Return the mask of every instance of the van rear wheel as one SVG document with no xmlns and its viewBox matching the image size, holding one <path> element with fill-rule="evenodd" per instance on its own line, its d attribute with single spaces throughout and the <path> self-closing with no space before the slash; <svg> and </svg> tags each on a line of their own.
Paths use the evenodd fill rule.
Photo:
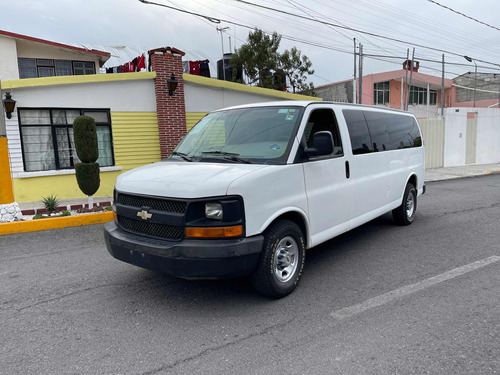
<svg viewBox="0 0 500 375">
<path fill-rule="evenodd" d="M 400 206 L 392 211 L 393 220 L 399 225 L 408 225 L 412 223 L 415 217 L 417 205 L 417 192 L 414 184 L 408 183 L 405 189 L 401 206 Z"/>
<path fill-rule="evenodd" d="M 303 269 L 305 258 L 305 245 L 304 236 L 298 225 L 289 220 L 278 220 L 267 229 L 264 235 L 264 242 L 262 252 L 256 272 L 252 276 L 252 284 L 256 291 L 266 296 L 277 299 L 285 296 L 291 293 L 297 286 Z"/>
</svg>

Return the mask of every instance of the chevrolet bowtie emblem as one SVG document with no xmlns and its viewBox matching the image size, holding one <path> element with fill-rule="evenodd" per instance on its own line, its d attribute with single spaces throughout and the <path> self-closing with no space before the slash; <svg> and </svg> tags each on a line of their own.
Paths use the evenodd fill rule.
<svg viewBox="0 0 500 375">
<path fill-rule="evenodd" d="M 137 212 L 137 216 L 138 216 L 144 220 L 146 220 L 152 217 L 152 214 L 151 214 L 144 210 Z"/>
</svg>

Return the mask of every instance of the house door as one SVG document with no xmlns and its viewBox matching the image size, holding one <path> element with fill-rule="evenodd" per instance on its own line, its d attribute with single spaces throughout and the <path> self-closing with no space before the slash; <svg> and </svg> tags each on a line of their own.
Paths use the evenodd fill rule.
<svg viewBox="0 0 500 375">
<path fill-rule="evenodd" d="M 477 113 L 468 112 L 467 115 L 466 141 L 466 159 L 465 164 L 472 164 L 476 163 L 477 135 Z"/>
</svg>

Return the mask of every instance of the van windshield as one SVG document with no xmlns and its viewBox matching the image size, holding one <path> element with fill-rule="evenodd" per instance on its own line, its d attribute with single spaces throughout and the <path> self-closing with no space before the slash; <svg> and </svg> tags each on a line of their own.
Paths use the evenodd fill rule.
<svg viewBox="0 0 500 375">
<path fill-rule="evenodd" d="M 181 141 L 171 156 L 191 161 L 222 161 L 252 163 L 274 163 L 281 164 L 286 162 L 291 145 L 299 124 L 303 109 L 299 107 L 288 106 L 264 107 L 233 109 L 211 113 L 202 118 Z"/>
</svg>

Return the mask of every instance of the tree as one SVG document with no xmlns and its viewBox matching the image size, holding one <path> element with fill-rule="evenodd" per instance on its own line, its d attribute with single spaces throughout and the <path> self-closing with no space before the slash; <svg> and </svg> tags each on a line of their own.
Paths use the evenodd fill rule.
<svg viewBox="0 0 500 375">
<path fill-rule="evenodd" d="M 93 202 L 92 195 L 96 193 L 100 185 L 99 164 L 96 162 L 99 156 L 97 135 L 95 122 L 93 118 L 88 116 L 79 116 L 74 120 L 73 129 L 75 147 L 77 155 L 81 162 L 75 165 L 75 172 L 78 185 L 81 191 L 88 196 L 88 204 L 89 208 L 93 208 Z"/>
<path fill-rule="evenodd" d="M 276 70 L 279 60 L 279 53 L 277 52 L 282 37 L 275 32 L 271 36 L 267 35 L 260 29 L 256 29 L 254 32 L 250 32 L 247 39 L 247 44 L 243 44 L 233 55 L 231 59 L 230 64 L 237 69 L 242 69 L 247 76 L 250 84 L 268 88 L 273 88 L 272 77 L 272 73 Z M 236 73 L 233 67 L 233 79 Z"/>
<path fill-rule="evenodd" d="M 312 83 L 308 84 L 306 74 L 314 74 L 314 69 L 311 69 L 312 63 L 306 55 L 301 56 L 301 52 L 296 47 L 292 47 L 290 51 L 286 50 L 284 52 L 280 57 L 280 68 L 284 73 L 288 80 L 288 82 L 292 89 L 292 93 L 296 93 L 298 91 L 309 91 L 314 89 Z"/>
<path fill-rule="evenodd" d="M 313 74 L 312 64 L 306 55 L 301 56 L 301 52 L 294 47 L 289 51 L 285 50 L 283 54 L 279 54 L 278 50 L 282 37 L 275 32 L 271 35 L 267 35 L 261 29 L 257 29 L 249 33 L 246 44 L 243 44 L 232 56 L 230 63 L 233 67 L 233 81 L 236 81 L 236 74 L 237 70 L 243 71 L 248 78 L 248 84 L 268 88 L 282 90 L 286 89 L 287 83 L 292 87 L 293 92 L 304 90 L 313 90 L 314 86 L 310 83 L 305 82 L 307 79 L 306 74 Z"/>
</svg>

